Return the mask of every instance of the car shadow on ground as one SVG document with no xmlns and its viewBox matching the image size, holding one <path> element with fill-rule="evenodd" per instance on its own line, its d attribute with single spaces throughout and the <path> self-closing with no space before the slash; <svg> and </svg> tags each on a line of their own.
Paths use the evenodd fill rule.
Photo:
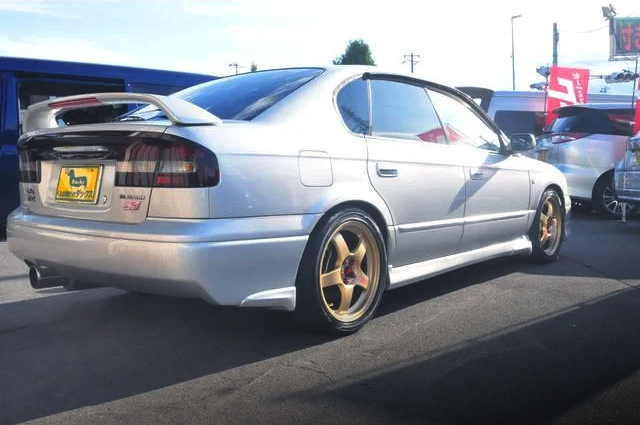
<svg viewBox="0 0 640 425">
<path fill-rule="evenodd" d="M 248 364 L 327 342 L 334 338 L 307 332 L 297 327 L 286 313 L 261 309 L 246 309 L 215 307 L 201 301 L 140 294 L 132 294 L 112 289 L 94 289 L 1 305 L 0 322 L 0 423 L 16 423 L 143 393 L 210 374 Z"/>
<path fill-rule="evenodd" d="M 56 296 L 3 304 L 1 317 L 21 317 L 20 322 L 0 323 L 0 381 L 4 390 L 0 393 L 0 423 L 16 423 L 129 397 L 333 341 L 331 337 L 310 333 L 297 327 L 289 314 L 276 311 L 213 306 L 201 301 L 131 293 L 106 288 L 67 293 L 55 289 Z M 527 267 L 535 268 L 527 258 L 515 257 L 494 260 L 469 267 L 386 293 L 377 316 L 378 320 L 391 313 L 459 290 L 518 272 Z M 491 354 L 487 359 L 476 359 L 469 372 L 477 374 L 482 367 L 497 368 L 500 362 L 496 357 L 502 351 L 511 352 L 499 338 L 495 347 L 489 342 L 477 340 L 478 347 L 464 347 L 452 355 L 464 359 L 477 350 Z M 436 359 L 400 370 L 400 377 L 421 388 L 413 377 L 430 375 L 441 366 Z M 382 376 L 367 383 L 376 387 L 386 379 L 390 379 L 389 391 L 399 394 L 402 381 Z M 436 406 L 429 402 L 424 406 L 409 406 L 407 414 L 424 414 L 423 408 Z M 510 369 L 503 373 L 527 380 L 530 370 L 517 372 Z M 491 385 L 482 382 L 483 377 L 472 390 L 483 392 Z M 480 410 L 480 405 L 474 405 L 469 394 L 458 399 Z M 517 369 L 518 357 L 507 361 L 503 366 Z M 450 392 L 456 387 L 452 386 L 428 390 Z M 630 359 L 625 359 L 625 365 L 617 374 L 627 372 Z M 341 391 L 352 392 L 349 388 L 335 390 L 340 397 Z M 444 380 L 429 384 L 445 386 Z M 495 415 L 506 413 L 497 408 Z M 499 386 L 494 391 L 507 390 Z M 442 400 L 438 394 L 432 400 Z M 531 367 L 524 361 L 523 368 Z"/>
<path fill-rule="evenodd" d="M 290 400 L 303 404 L 312 400 L 319 400 L 328 405 L 335 403 L 357 406 L 361 412 L 374 412 L 397 423 L 448 424 L 538 424 L 552 422 L 560 424 L 625 424 L 638 423 L 640 408 L 640 330 L 637 325 L 640 308 L 640 293 L 634 289 L 624 289 L 598 299 L 486 335 L 482 335 L 436 352 L 423 352 L 410 359 L 365 371 L 348 379 L 287 395 Z M 625 391 L 613 391 L 612 387 L 625 382 Z M 275 398 L 273 404 L 283 401 Z"/>
</svg>

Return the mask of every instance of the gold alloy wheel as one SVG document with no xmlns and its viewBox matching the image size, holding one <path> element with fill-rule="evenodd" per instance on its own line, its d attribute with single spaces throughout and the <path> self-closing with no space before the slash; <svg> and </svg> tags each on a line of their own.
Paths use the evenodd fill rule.
<svg viewBox="0 0 640 425">
<path fill-rule="evenodd" d="M 553 255 L 556 251 L 561 241 L 562 235 L 562 219 L 561 206 L 557 197 L 549 195 L 546 198 L 543 205 L 540 217 L 540 246 L 546 255 Z"/>
<path fill-rule="evenodd" d="M 371 231 L 365 224 L 358 221 L 347 221 L 339 226 L 332 234 L 324 248 L 320 265 L 319 278 L 320 290 L 326 310 L 336 319 L 342 322 L 349 322 L 361 318 L 368 310 L 375 298 L 380 280 L 380 255 L 375 237 Z"/>
</svg>

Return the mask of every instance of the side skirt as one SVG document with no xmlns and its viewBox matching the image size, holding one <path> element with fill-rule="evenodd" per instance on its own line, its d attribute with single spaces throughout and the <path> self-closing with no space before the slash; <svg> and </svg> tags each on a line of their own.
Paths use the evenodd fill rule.
<svg viewBox="0 0 640 425">
<path fill-rule="evenodd" d="M 390 284 L 388 289 L 394 289 L 400 287 L 463 267 L 495 258 L 517 254 L 532 254 L 532 244 L 528 237 L 523 236 L 512 241 L 497 244 L 468 252 L 460 253 L 444 257 L 395 268 L 389 265 Z"/>
</svg>

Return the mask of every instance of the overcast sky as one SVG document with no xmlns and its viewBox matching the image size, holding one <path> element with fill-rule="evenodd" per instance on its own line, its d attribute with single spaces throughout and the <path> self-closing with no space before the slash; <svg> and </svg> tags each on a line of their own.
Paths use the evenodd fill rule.
<svg viewBox="0 0 640 425">
<path fill-rule="evenodd" d="M 514 21 L 516 89 L 526 90 L 531 83 L 542 81 L 534 69 L 552 61 L 552 24 L 557 21 L 560 35 L 559 48 L 559 65 L 588 68 L 595 74 L 605 74 L 627 68 L 633 70 L 634 61 L 608 62 L 608 28 L 600 8 L 608 3 L 591 0 L 544 0 L 427 1 L 303 1 L 266 1 L 250 0 L 228 1 L 137 1 L 133 0 L 61 1 L 0 0 L 0 55 L 105 63 L 208 73 L 221 76 L 234 73 L 230 63 L 237 62 L 247 72 L 252 61 L 261 69 L 292 66 L 327 65 L 344 51 L 350 39 L 361 38 L 370 45 L 375 62 L 384 69 L 409 71 L 409 63 L 401 63 L 410 52 L 421 56 L 415 68 L 415 75 L 453 86 L 472 85 L 498 89 L 511 89 L 511 15 L 523 15 Z M 640 1 L 626 0 L 613 2 L 619 17 L 640 16 Z M 630 92 L 631 84 L 619 84 L 608 87 L 615 92 Z M 603 82 L 591 80 L 590 92 L 598 91 Z"/>
</svg>

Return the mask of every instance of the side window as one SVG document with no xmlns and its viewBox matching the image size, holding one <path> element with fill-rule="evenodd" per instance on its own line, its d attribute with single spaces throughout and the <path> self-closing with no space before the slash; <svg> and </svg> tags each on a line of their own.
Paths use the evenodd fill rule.
<svg viewBox="0 0 640 425">
<path fill-rule="evenodd" d="M 80 82 L 76 83 L 64 80 L 38 79 L 23 79 L 18 85 L 19 124 L 21 129 L 24 116 L 28 107 L 32 104 L 47 100 L 51 100 L 58 97 L 89 93 L 123 91 L 123 86 L 116 84 L 86 83 Z M 127 112 L 127 105 L 114 105 L 72 110 L 57 116 L 58 125 L 62 127 L 68 125 L 95 123 L 108 121 Z"/>
<path fill-rule="evenodd" d="M 368 134 L 369 130 L 369 107 L 367 82 L 361 79 L 357 79 L 344 86 L 339 92 L 337 96 L 337 105 L 343 120 L 347 126 L 352 132 L 362 134 Z"/>
<path fill-rule="evenodd" d="M 372 106 L 372 131 L 374 135 L 437 143 L 447 143 L 440 122 L 432 104 L 423 87 L 395 81 L 379 80 L 371 80 Z"/>
<path fill-rule="evenodd" d="M 428 89 L 429 95 L 439 115 L 447 137 L 450 144 L 462 145 L 466 145 L 494 152 L 501 152 L 501 147 L 500 140 L 498 134 L 488 125 L 464 102 L 449 95 L 434 90 Z"/>
</svg>

